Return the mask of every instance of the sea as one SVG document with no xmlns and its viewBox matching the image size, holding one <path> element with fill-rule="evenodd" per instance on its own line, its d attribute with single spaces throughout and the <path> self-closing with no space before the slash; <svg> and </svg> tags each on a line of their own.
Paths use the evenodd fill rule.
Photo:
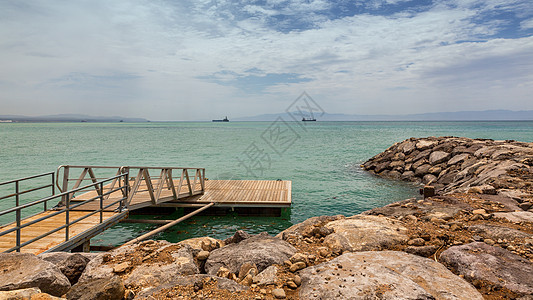
<svg viewBox="0 0 533 300">
<path fill-rule="evenodd" d="M 418 197 L 419 185 L 380 178 L 362 170 L 360 164 L 396 143 L 412 137 L 448 136 L 533 142 L 533 121 L 457 122 L 453 121 L 439 122 L 296 122 L 279 119 L 271 122 L 216 122 L 74 123 L 0 123 L 0 182 L 56 170 L 60 165 L 145 166 L 201 167 L 206 169 L 206 177 L 210 179 L 243 179 L 292 180 L 292 208 L 281 217 L 247 217 L 231 213 L 224 216 L 195 216 L 154 237 L 174 242 L 193 237 L 206 236 L 223 239 L 229 237 L 237 230 L 243 230 L 251 234 L 266 232 L 273 235 L 292 225 L 314 216 L 343 214 L 350 216 L 403 199 Z M 92 239 L 91 245 L 116 246 L 155 228 L 157 225 L 120 223 Z M 22 204 L 46 196 L 46 190 L 23 197 Z M 14 206 L 14 198 L 0 199 L 0 211 Z M 13 193 L 13 185 L 0 186 L 0 197 Z M 13 214 L 0 216 L 0 225 L 13 221 Z M 170 215 L 164 219 L 179 217 Z"/>
</svg>

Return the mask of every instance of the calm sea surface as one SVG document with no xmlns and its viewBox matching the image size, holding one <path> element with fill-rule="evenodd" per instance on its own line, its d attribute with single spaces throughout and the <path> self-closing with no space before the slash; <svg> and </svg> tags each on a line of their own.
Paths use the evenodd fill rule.
<svg viewBox="0 0 533 300">
<path fill-rule="evenodd" d="M 206 167 L 206 177 L 212 179 L 276 179 L 291 180 L 293 204 L 289 218 L 243 217 L 232 215 L 221 217 L 197 216 L 156 237 L 175 242 L 189 237 L 206 235 L 224 239 L 240 228 L 253 234 L 264 231 L 274 234 L 293 224 L 313 216 L 338 214 L 351 215 L 396 201 L 417 196 L 417 187 L 411 184 L 381 179 L 362 171 L 358 165 L 395 143 L 411 137 L 444 136 L 462 136 L 471 138 L 510 139 L 533 142 L 533 122 L 307 122 L 232 122 L 228 123 L 194 122 L 155 123 L 0 123 L 0 182 L 54 170 L 60 165 L 128 165 Z M 117 245 L 156 227 L 137 224 L 119 224 L 92 240 L 94 245 Z M 0 200 L 0 210 L 11 207 L 13 200 Z M 5 187 L 0 187 L 0 196 L 12 193 Z M 0 217 L 0 224 L 7 223 L 6 217 Z"/>
</svg>

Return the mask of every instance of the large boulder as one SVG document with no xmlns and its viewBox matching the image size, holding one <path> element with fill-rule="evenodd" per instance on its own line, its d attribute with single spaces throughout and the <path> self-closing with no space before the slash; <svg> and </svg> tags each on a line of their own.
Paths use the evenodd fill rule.
<svg viewBox="0 0 533 300">
<path fill-rule="evenodd" d="M 491 246 L 481 242 L 475 242 L 469 244 L 451 247 L 441 253 L 440 260 L 458 273 L 465 276 L 466 279 L 473 280 L 481 280 L 490 282 L 495 285 L 500 287 L 504 287 L 516 293 L 529 294 L 533 294 L 533 263 L 502 248 Z"/>
<path fill-rule="evenodd" d="M 85 281 L 74 285 L 68 292 L 66 296 L 68 300 L 123 300 L 125 291 L 124 285 L 120 277 L 115 275 L 109 278 L 96 279 L 92 280 Z"/>
<path fill-rule="evenodd" d="M 100 255 L 88 263 L 86 269 L 78 281 L 83 282 L 91 280 L 112 277 L 116 274 L 120 275 L 123 279 L 124 283 L 127 287 L 150 286 L 158 285 L 170 280 L 177 275 L 188 275 L 197 274 L 199 271 L 194 261 L 191 246 L 184 244 L 180 245 L 176 244 L 172 244 L 165 241 L 148 241 L 137 244 L 124 246 L 110 252 Z"/>
<path fill-rule="evenodd" d="M 266 233 L 262 233 L 251 237 L 235 244 L 230 244 L 224 247 L 212 251 L 209 256 L 205 265 L 205 269 L 208 274 L 215 275 L 220 268 L 224 267 L 233 273 L 238 273 L 242 264 L 247 262 L 256 265 L 259 272 L 274 264 L 281 264 L 295 254 L 296 249 L 284 240 L 270 236 Z"/>
<path fill-rule="evenodd" d="M 69 280 L 72 286 L 76 283 L 83 272 L 86 266 L 90 259 L 83 255 L 77 253 L 59 252 L 53 252 L 49 253 L 43 253 L 38 256 L 44 260 L 52 263 L 57 266 L 60 270 Z"/>
<path fill-rule="evenodd" d="M 467 282 L 451 272 L 441 264 L 429 259 L 407 253 L 394 251 L 371 251 L 367 252 L 346 253 L 330 261 L 311 267 L 307 268 L 300 272 L 302 283 L 299 294 L 300 299 L 466 299 L 471 300 L 483 298 L 476 289 Z"/>
<path fill-rule="evenodd" d="M 333 233 L 329 235 L 324 239 L 324 243 L 332 249 L 340 249 L 343 251 L 364 251 L 388 249 L 395 245 L 404 243 L 408 240 L 407 229 L 398 221 L 386 217 L 367 215 L 357 215 L 352 217 L 331 222 L 325 225 L 325 227 L 332 229 Z"/>
<path fill-rule="evenodd" d="M 22 253 L 0 253 L 0 291 L 4 291 L 35 287 L 46 293 L 56 296 L 60 296 L 67 292 L 71 286 L 69 281 L 56 265 L 43 260 L 32 254 Z"/>
</svg>

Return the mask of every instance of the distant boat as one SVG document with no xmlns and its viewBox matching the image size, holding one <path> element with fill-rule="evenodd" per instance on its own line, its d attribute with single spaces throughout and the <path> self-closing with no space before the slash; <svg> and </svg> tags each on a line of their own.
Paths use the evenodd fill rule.
<svg viewBox="0 0 533 300">
<path fill-rule="evenodd" d="M 213 122 L 229 122 L 229 118 L 228 120 L 227 116 L 223 119 L 217 119 L 211 121 Z"/>
<path fill-rule="evenodd" d="M 312 117 L 308 118 L 303 117 L 302 120 L 303 122 L 312 121 L 316 121 L 316 119 Z"/>
</svg>

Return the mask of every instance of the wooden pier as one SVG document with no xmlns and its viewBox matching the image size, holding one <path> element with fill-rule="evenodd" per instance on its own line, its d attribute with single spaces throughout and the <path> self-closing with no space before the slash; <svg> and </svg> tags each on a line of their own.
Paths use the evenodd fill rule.
<svg viewBox="0 0 533 300">
<path fill-rule="evenodd" d="M 200 211 L 212 207 L 230 207 L 263 209 L 268 208 L 283 208 L 291 206 L 291 182 L 278 180 L 206 180 L 204 168 L 145 167 L 66 166 L 60 166 L 57 171 L 1 183 L 0 185 L 15 185 L 15 193 L 0 198 L 0 202 L 8 198 L 15 198 L 15 207 L 0 212 L 0 216 L 15 214 L 14 222 L 0 226 L 0 252 L 27 252 L 36 254 L 44 252 L 61 251 L 87 251 L 90 239 L 115 224 L 126 219 L 130 212 L 147 207 L 179 207 L 196 208 Z M 20 204 L 19 197 L 23 194 L 30 193 L 42 189 L 51 189 L 50 196 L 25 204 Z M 18 186 L 24 181 L 51 176 L 51 183 L 21 191 Z M 21 217 L 23 209 L 43 205 L 43 211 L 26 218 Z M 60 193 L 55 193 L 56 186 Z"/>
</svg>

